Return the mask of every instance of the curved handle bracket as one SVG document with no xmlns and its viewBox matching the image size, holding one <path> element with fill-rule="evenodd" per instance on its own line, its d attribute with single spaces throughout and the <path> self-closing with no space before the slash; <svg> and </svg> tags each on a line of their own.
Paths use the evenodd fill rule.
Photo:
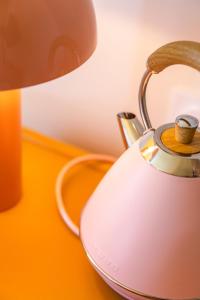
<svg viewBox="0 0 200 300">
<path fill-rule="evenodd" d="M 158 73 L 166 68 L 171 65 L 180 64 L 188 66 L 200 71 L 200 43 L 191 41 L 176 41 L 178 42 L 173 42 L 165 45 L 156 50 L 155 52 L 150 55 L 147 61 L 147 69 L 141 81 L 139 92 L 139 103 L 140 111 L 144 126 L 146 131 L 152 128 L 151 122 L 148 113 L 146 103 L 146 91 L 147 85 L 152 74 Z"/>
</svg>

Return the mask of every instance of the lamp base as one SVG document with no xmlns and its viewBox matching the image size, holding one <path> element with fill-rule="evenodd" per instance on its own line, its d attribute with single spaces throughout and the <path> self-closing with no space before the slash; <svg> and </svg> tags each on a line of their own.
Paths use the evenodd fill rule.
<svg viewBox="0 0 200 300">
<path fill-rule="evenodd" d="M 21 117 L 20 94 L 20 90 L 13 90 L 11 91 L 4 91 L 0 92 L 0 211 L 4 211 L 11 208 L 17 204 L 21 197 Z"/>
</svg>

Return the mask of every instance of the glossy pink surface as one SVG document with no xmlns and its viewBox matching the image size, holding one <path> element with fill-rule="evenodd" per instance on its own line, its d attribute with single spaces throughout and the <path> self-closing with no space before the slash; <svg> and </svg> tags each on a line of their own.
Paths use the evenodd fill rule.
<svg viewBox="0 0 200 300">
<path fill-rule="evenodd" d="M 151 296 L 180 299 L 193 298 L 200 296 L 200 286 L 199 282 L 200 274 L 200 202 L 199 198 L 200 192 L 200 179 L 182 178 L 169 175 L 156 170 L 143 160 L 139 152 L 138 143 L 136 143 L 125 152 L 109 171 L 89 200 L 83 212 L 81 220 L 81 233 L 82 241 L 87 251 L 98 267 L 109 277 L 124 286 Z"/>
<path fill-rule="evenodd" d="M 37 84 L 59 77 L 71 71 L 76 68 L 89 58 L 96 46 L 96 25 L 94 12 L 91 0 L 47 0 L 43 1 L 37 0 L 7 0 L 5 1 L 0 1 L 0 90 L 14 89 Z"/>
</svg>

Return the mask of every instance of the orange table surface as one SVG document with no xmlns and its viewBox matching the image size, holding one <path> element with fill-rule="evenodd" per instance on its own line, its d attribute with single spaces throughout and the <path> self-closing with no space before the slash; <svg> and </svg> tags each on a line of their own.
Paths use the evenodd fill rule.
<svg viewBox="0 0 200 300">
<path fill-rule="evenodd" d="M 80 242 L 66 227 L 59 215 L 56 204 L 54 191 L 56 176 L 63 165 L 73 157 L 84 154 L 84 151 L 72 146 L 63 144 L 31 131 L 23 129 L 23 197 L 16 207 L 6 212 L 0 213 L 0 300 L 62 300 L 71 299 L 116 300 L 123 299 L 109 288 L 90 266 Z M 67 201 L 66 206 L 77 223 L 81 209 L 96 185 L 108 169 L 109 165 L 98 163 L 91 163 L 86 165 L 77 167 L 68 175 L 68 181 L 64 184 L 63 193 L 64 197 Z"/>
</svg>

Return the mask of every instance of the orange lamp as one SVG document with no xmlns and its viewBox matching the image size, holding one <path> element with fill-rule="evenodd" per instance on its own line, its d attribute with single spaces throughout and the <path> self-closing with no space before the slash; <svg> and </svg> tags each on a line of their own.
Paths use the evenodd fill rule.
<svg viewBox="0 0 200 300">
<path fill-rule="evenodd" d="M 7 0 L 0 2 L 0 114 L 0 211 L 3 211 L 14 206 L 20 200 L 21 194 L 21 129 L 20 106 L 20 88 L 39 84 L 54 79 L 72 71 L 86 61 L 94 51 L 96 44 L 96 27 L 95 16 L 91 0 L 48 0 L 44 1 L 34 0 L 29 1 L 25 0 Z"/>
</svg>

